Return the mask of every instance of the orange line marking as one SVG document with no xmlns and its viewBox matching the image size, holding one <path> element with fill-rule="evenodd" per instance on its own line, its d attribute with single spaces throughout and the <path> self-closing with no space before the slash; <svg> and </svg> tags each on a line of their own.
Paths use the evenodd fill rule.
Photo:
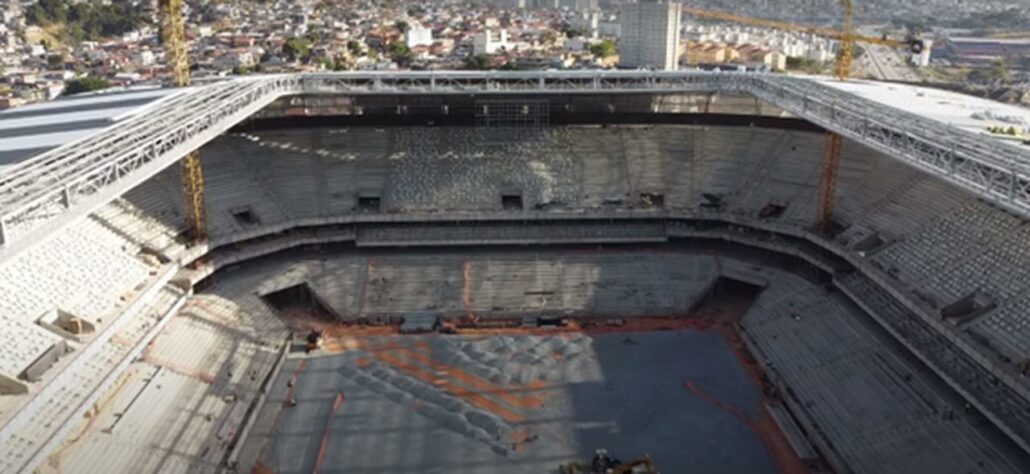
<svg viewBox="0 0 1030 474">
<path fill-rule="evenodd" d="M 317 474 L 320 472 L 320 468 L 328 451 L 330 432 L 330 425 L 332 419 L 344 401 L 344 394 L 339 391 L 334 401 L 329 415 L 327 419 L 325 429 L 314 469 L 314 473 Z"/>
<path fill-rule="evenodd" d="M 257 461 L 252 469 L 251 474 L 275 474 L 275 471 L 261 462 L 262 461 Z"/>
<path fill-rule="evenodd" d="M 788 442 L 779 431 L 774 421 L 765 419 L 769 416 L 764 406 L 762 408 L 763 414 L 754 420 L 745 415 L 741 409 L 736 406 L 722 401 L 713 395 L 705 391 L 691 381 L 686 381 L 683 385 L 702 400 L 734 415 L 749 428 L 762 443 L 780 472 L 787 473 L 800 473 L 808 471 L 794 454 Z"/>
</svg>

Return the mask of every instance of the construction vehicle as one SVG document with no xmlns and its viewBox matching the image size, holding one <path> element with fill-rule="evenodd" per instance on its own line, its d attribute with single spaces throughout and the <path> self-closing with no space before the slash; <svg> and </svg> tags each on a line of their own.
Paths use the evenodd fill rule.
<svg viewBox="0 0 1030 474">
<path fill-rule="evenodd" d="M 623 462 L 608 453 L 607 449 L 597 449 L 594 456 L 589 463 L 572 462 L 560 465 L 559 474 L 658 474 L 650 457 L 647 453 L 641 458 L 627 462 Z"/>
<path fill-rule="evenodd" d="M 790 31 L 804 32 L 838 40 L 840 44 L 834 67 L 834 76 L 841 81 L 846 81 L 849 77 L 854 54 L 855 42 L 899 48 L 907 48 L 913 53 L 920 53 L 924 48 L 924 42 L 910 34 L 902 41 L 879 37 L 864 36 L 855 33 L 852 25 L 853 6 L 851 0 L 838 0 L 843 8 L 842 28 L 838 30 L 827 28 L 796 24 L 788 22 L 750 17 L 742 15 L 707 10 L 685 6 L 682 11 L 695 17 Z M 817 227 L 824 233 L 831 233 L 835 193 L 836 176 L 842 144 L 842 137 L 832 131 L 827 133 L 827 139 L 820 188 L 820 203 Z"/>
<path fill-rule="evenodd" d="M 311 330 L 306 337 L 306 342 L 305 349 L 306 353 L 310 353 L 318 349 L 321 345 L 323 336 L 321 331 L 315 330 Z"/>
</svg>

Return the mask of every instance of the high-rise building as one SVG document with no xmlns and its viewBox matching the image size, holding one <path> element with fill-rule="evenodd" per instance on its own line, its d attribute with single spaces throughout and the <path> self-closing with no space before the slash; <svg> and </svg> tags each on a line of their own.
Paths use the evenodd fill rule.
<svg viewBox="0 0 1030 474">
<path fill-rule="evenodd" d="M 641 0 L 637 3 L 622 5 L 620 19 L 622 34 L 619 46 L 620 66 L 634 68 L 646 67 L 660 70 L 673 70 L 677 68 L 681 18 L 681 5 L 678 1 L 658 0 Z"/>
</svg>

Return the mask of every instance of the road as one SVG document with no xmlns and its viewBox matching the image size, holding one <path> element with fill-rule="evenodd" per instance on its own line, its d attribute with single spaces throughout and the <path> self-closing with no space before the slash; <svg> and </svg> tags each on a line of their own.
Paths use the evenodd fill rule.
<svg viewBox="0 0 1030 474">
<path fill-rule="evenodd" d="M 906 58 L 898 51 L 885 46 L 875 45 L 864 45 L 865 53 L 858 61 L 859 66 L 877 79 L 894 81 L 919 82 L 923 79 L 907 62 Z"/>
<path fill-rule="evenodd" d="M 869 44 L 859 43 L 866 53 L 855 61 L 857 67 L 856 76 L 861 77 L 863 71 L 876 79 L 881 80 L 911 82 L 921 82 L 923 77 L 908 63 L 907 52 L 886 46 Z M 879 34 L 875 29 L 863 28 L 858 31 L 871 36 Z"/>
</svg>

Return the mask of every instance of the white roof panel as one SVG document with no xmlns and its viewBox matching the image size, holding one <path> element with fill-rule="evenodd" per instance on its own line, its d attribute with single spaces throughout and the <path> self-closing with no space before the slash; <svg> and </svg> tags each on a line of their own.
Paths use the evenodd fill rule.
<svg viewBox="0 0 1030 474">
<path fill-rule="evenodd" d="M 1027 148 L 1018 141 L 995 136 L 986 132 L 988 126 L 1014 127 L 1018 129 L 1030 129 L 1030 108 L 1026 108 L 950 91 L 904 84 L 859 80 L 850 80 L 845 83 L 829 78 L 821 77 L 813 79 L 833 87 L 891 107 L 915 114 L 972 132 L 995 138 L 999 142 L 1006 143 L 1016 147 Z"/>
<path fill-rule="evenodd" d="M 75 96 L 0 112 L 0 170 L 57 147 L 89 136 L 120 121 L 147 110 L 157 103 L 183 90 L 148 88 L 146 89 L 109 91 Z"/>
<path fill-rule="evenodd" d="M 14 131 L 18 129 L 37 127 L 43 125 L 70 124 L 72 126 L 78 122 L 98 120 L 112 120 L 119 115 L 140 108 L 136 106 L 130 106 L 80 111 L 74 111 L 32 116 L 4 118 L 0 121 L 0 131 Z"/>
<path fill-rule="evenodd" d="M 87 106 L 100 109 L 128 101 L 141 100 L 154 100 L 178 91 L 176 89 L 146 88 L 142 89 L 118 90 L 109 92 L 105 91 L 89 94 L 77 95 L 0 112 L 0 120 L 7 115 L 17 115 L 28 112 L 46 111 L 70 107 Z"/>
<path fill-rule="evenodd" d="M 53 148 L 72 141 L 87 137 L 105 128 L 104 126 L 98 127 L 94 126 L 89 128 L 82 128 L 64 131 L 58 131 L 42 134 L 30 134 L 7 137 L 0 137 L 0 150 L 7 151 L 13 151 L 29 149 L 46 148 Z"/>
</svg>

